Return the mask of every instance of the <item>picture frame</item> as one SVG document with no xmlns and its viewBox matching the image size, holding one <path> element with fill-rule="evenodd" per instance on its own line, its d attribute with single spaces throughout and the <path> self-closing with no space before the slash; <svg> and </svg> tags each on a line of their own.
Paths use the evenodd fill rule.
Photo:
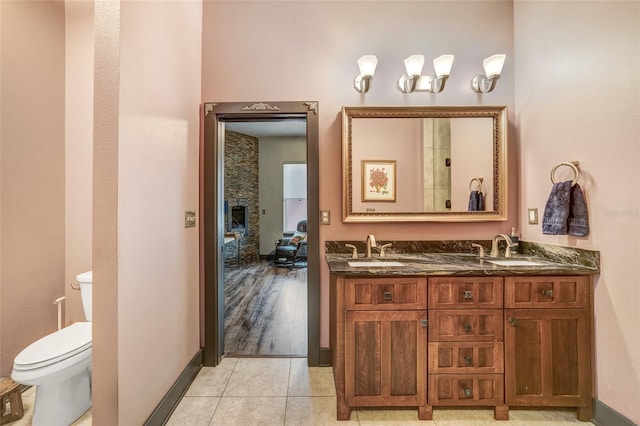
<svg viewBox="0 0 640 426">
<path fill-rule="evenodd" d="M 396 160 L 361 160 L 362 202 L 396 202 Z"/>
</svg>

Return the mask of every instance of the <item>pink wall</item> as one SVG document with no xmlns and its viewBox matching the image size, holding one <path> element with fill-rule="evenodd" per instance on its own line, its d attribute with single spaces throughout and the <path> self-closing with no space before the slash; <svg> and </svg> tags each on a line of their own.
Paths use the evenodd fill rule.
<svg viewBox="0 0 640 426">
<path fill-rule="evenodd" d="M 640 335 L 636 327 L 640 302 L 640 166 L 640 25 L 640 2 L 586 2 L 515 2 L 516 80 L 515 92 L 517 119 L 521 150 L 520 227 L 524 240 L 599 250 L 602 257 L 602 273 L 596 280 L 595 291 L 597 398 L 636 423 L 640 423 L 640 408 L 637 403 L 640 389 Z M 580 183 L 588 202 L 591 233 L 585 238 L 542 235 L 540 225 L 526 225 L 526 209 L 537 207 L 541 218 L 551 186 L 549 172 L 558 162 L 580 160 Z M 558 169 L 557 180 L 570 178 L 565 170 Z"/>
<path fill-rule="evenodd" d="M 325 240 L 364 239 L 371 232 L 380 240 L 388 239 L 427 240 L 466 238 L 488 239 L 497 233 L 505 232 L 517 224 L 517 165 L 510 169 L 510 221 L 489 223 L 345 224 L 335 218 L 341 218 L 341 175 L 338 171 L 341 164 L 341 107 L 346 105 L 508 105 L 510 120 L 513 124 L 513 5 L 511 1 L 467 2 L 297 2 L 277 1 L 261 2 L 204 1 L 202 102 L 316 100 L 319 104 L 320 176 L 320 209 L 330 209 L 333 217 L 331 224 L 320 228 L 321 245 Z M 417 93 L 404 95 L 396 87 L 397 78 L 404 73 L 403 59 L 413 54 L 425 54 L 426 60 L 425 73 L 434 71 L 429 68 L 433 58 L 446 53 L 455 54 L 455 60 L 446 89 L 440 94 Z M 470 89 L 470 78 L 482 71 L 482 59 L 495 53 L 507 53 L 503 76 L 494 91 L 480 96 Z M 379 61 L 369 94 L 361 95 L 353 89 L 353 80 L 359 71 L 355 60 L 363 54 L 377 54 Z M 322 261 L 321 280 L 321 346 L 328 346 L 328 270 Z M 511 139 L 509 149 L 511 164 L 516 165 L 517 151 Z"/>
<path fill-rule="evenodd" d="M 120 61 L 120 2 L 95 2 L 95 45 L 93 148 L 93 207 L 92 211 L 93 231 L 92 238 L 93 277 L 92 378 L 92 422 L 98 425 L 118 425 L 119 379 L 119 358 L 118 281 L 118 176 Z"/>
<path fill-rule="evenodd" d="M 56 309 L 51 300 L 66 294 L 69 298 L 67 323 L 83 319 L 79 296 L 66 285 L 80 272 L 94 269 L 93 364 L 93 424 L 142 424 L 198 350 L 198 228 L 184 229 L 184 210 L 198 210 L 198 164 L 202 4 L 198 2 L 127 2 L 120 11 L 120 2 L 68 2 L 51 2 L 1 1 L 0 6 L 2 105 L 1 186 L 0 223 L 1 239 L 0 266 L 2 375 L 10 373 L 16 352 L 56 328 Z"/>
<path fill-rule="evenodd" d="M 198 210 L 198 160 L 202 7 L 198 1 L 184 2 L 121 2 L 119 26 L 112 6 L 96 5 L 97 37 L 106 41 L 96 46 L 96 59 L 101 56 L 101 66 L 96 69 L 96 108 L 106 109 L 107 120 L 116 120 L 115 126 L 109 129 L 96 109 L 94 208 L 94 262 L 96 287 L 105 286 L 104 295 L 108 302 L 94 323 L 95 334 L 105 333 L 98 349 L 94 343 L 94 356 L 116 356 L 116 369 L 108 371 L 108 363 L 94 365 L 94 374 L 103 378 L 111 392 L 117 386 L 115 399 L 105 390 L 95 405 L 100 407 L 99 418 L 94 414 L 96 424 L 142 424 L 174 383 L 182 371 L 199 349 L 198 228 L 184 229 L 184 210 Z M 99 221 L 97 208 L 106 207 L 108 214 Z M 116 384 L 106 378 L 117 370 Z M 119 58 L 119 62 L 108 63 L 109 56 Z"/>
<path fill-rule="evenodd" d="M 360 143 L 352 143 L 352 170 L 353 212 L 365 212 L 369 209 L 373 209 L 377 212 L 409 212 L 422 211 L 424 206 L 423 183 L 418 177 L 422 176 L 422 147 L 419 143 L 422 139 L 422 132 L 421 119 L 386 119 L 382 122 L 378 120 L 356 119 L 352 121 L 352 133 Z M 389 160 L 396 161 L 396 170 L 395 174 L 396 186 L 395 202 L 361 201 L 362 197 L 362 160 Z M 368 182 L 367 175 L 363 179 Z"/>
<path fill-rule="evenodd" d="M 485 210 L 492 210 L 494 200 L 493 193 L 493 157 L 492 152 L 493 138 L 492 119 L 480 118 L 472 119 L 466 118 L 463 123 L 460 119 L 452 120 L 451 137 L 453 142 L 451 151 L 452 163 L 452 179 L 451 186 L 452 190 L 451 199 L 454 210 L 467 210 L 468 206 L 470 189 L 477 190 L 479 186 L 476 180 L 470 187 L 470 180 L 477 177 L 483 177 L 482 190 L 485 200 Z M 486 136 L 482 138 L 477 135 Z M 465 143 L 455 143 L 461 141 Z"/>
<path fill-rule="evenodd" d="M 65 54 L 66 58 L 65 71 L 65 150 L 66 165 L 65 176 L 65 268 L 66 324 L 85 320 L 79 291 L 73 290 L 69 283 L 74 282 L 77 275 L 92 269 L 92 212 L 93 190 L 92 186 L 93 158 L 93 117 L 94 7 L 93 2 L 85 1 L 65 2 Z"/>
<path fill-rule="evenodd" d="M 15 356 L 26 346 L 57 328 L 57 309 L 52 300 L 64 295 L 64 244 L 65 240 L 64 205 L 65 156 L 64 145 L 64 1 L 41 2 L 1 1 L 0 6 L 1 74 L 0 201 L 0 376 L 10 374 Z"/>
</svg>

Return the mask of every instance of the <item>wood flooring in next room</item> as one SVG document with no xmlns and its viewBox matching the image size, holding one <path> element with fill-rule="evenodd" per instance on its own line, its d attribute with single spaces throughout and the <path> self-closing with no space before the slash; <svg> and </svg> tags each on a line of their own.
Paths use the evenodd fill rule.
<svg viewBox="0 0 640 426">
<path fill-rule="evenodd" d="M 307 267 L 292 268 L 275 266 L 266 260 L 244 265 L 237 269 L 225 269 L 225 356 L 234 357 L 307 356 Z"/>
</svg>

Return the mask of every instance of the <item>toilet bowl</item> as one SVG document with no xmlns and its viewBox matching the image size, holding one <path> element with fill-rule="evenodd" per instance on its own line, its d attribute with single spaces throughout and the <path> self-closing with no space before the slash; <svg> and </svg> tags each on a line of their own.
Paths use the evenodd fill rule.
<svg viewBox="0 0 640 426">
<path fill-rule="evenodd" d="M 49 426 L 70 425 L 91 407 L 92 322 L 78 322 L 41 338 L 20 352 L 15 359 L 11 376 L 15 382 L 26 385 L 36 386 L 36 393 L 32 425 L 37 426 L 45 425 Z M 91 286 L 92 277 L 90 272 L 76 276 L 82 292 Z M 83 305 L 85 309 L 85 317 L 90 320 L 91 316 L 90 298 L 83 297 Z M 85 308 L 88 301 L 89 308 Z"/>
</svg>

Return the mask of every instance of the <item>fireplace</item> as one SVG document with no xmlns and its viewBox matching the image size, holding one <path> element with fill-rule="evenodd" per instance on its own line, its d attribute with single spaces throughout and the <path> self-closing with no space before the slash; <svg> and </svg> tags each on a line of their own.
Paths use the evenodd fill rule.
<svg viewBox="0 0 640 426">
<path fill-rule="evenodd" d="M 227 232 L 232 232 L 244 234 L 245 236 L 248 235 L 248 205 L 233 205 L 229 207 L 227 218 Z"/>
</svg>

